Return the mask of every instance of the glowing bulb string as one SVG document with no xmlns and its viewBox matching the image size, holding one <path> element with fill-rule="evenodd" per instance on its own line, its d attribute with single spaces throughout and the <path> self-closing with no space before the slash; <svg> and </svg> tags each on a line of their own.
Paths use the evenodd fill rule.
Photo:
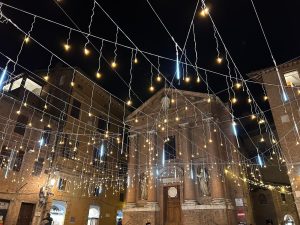
<svg viewBox="0 0 300 225">
<path fill-rule="evenodd" d="M 13 24 L 15 27 L 22 31 L 16 24 Z M 49 50 L 42 45 L 40 44 L 42 47 L 49 51 Z M 36 40 L 35 41 L 38 43 Z M 58 58 L 61 60 L 59 57 Z M 57 57 L 57 56 L 56 55 L 56 57 Z"/>
<path fill-rule="evenodd" d="M 253 0 L 250 0 L 252 5 L 257 19 L 259 23 L 260 28 L 262 32 L 266 43 L 270 54 L 275 68 L 278 79 L 280 84 L 282 99 L 284 102 L 288 101 L 288 95 L 287 95 L 284 87 L 283 84 L 281 76 L 279 72 L 277 64 L 274 57 L 269 43 L 264 30 L 260 19 L 259 17 L 255 6 Z"/>
<path fill-rule="evenodd" d="M 195 27 L 194 23 L 192 23 L 192 27 L 193 37 L 194 44 L 195 58 L 195 66 L 199 65 L 198 64 L 198 57 L 197 44 L 196 40 Z M 199 79 L 199 83 L 200 82 L 200 78 L 199 73 L 197 67 L 196 69 L 197 83 Z"/>
<path fill-rule="evenodd" d="M 29 12 L 10 5 L 2 2 L 0 2 L 0 4 L 1 4 L 7 7 L 18 11 L 29 15 L 34 16 L 44 21 L 55 24 L 57 25 L 68 29 L 74 31 L 81 33 L 85 35 L 88 35 L 88 33 L 84 32 L 74 28 L 64 25 L 46 18 L 40 16 Z M 139 49 L 139 51 L 144 53 L 150 55 L 164 59 L 176 62 L 176 59 L 172 59 L 164 56 L 162 56 L 145 51 Z M 281 86 L 277 84 L 268 83 L 252 81 L 251 78 L 247 80 L 244 79 L 244 82 L 248 82 L 252 83 L 269 85 L 274 86 Z M 196 68 L 201 70 L 205 70 L 208 72 L 222 76 L 227 76 L 227 75 L 213 71 L 203 68 L 197 66 Z M 110 41 L 106 39 L 102 38 L 99 37 L 91 34 L 90 36 L 98 39 L 103 40 L 109 43 L 113 43 L 114 45 L 114 41 Z M 137 49 L 128 46 L 117 43 L 119 46 L 130 49 Z M 288 61 L 289 62 L 295 60 L 299 58 L 299 56 L 293 59 Z M 187 65 L 195 67 L 194 65 L 190 64 Z M 283 87 L 287 87 L 289 86 L 285 86 Z"/>
<path fill-rule="evenodd" d="M 115 63 L 112 65 L 116 64 L 117 54 L 117 48 L 118 44 L 117 46 L 118 40 L 119 27 L 117 25 L 117 30 L 115 36 L 115 45 L 114 54 L 114 58 L 112 63 Z M 133 61 L 133 57 L 132 55 L 132 59 Z M 94 2 L 96 2 L 95 0 Z M 115 67 L 114 65 L 113 67 Z"/>
</svg>

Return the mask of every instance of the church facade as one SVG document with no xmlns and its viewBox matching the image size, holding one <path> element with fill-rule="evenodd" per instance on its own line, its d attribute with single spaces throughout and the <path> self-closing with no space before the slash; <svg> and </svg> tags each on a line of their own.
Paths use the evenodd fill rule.
<svg viewBox="0 0 300 225">
<path fill-rule="evenodd" d="M 242 157 L 237 150 L 237 141 L 232 131 L 232 123 L 229 110 L 220 100 L 206 94 L 176 90 L 167 88 L 159 91 L 127 118 L 130 124 L 127 189 L 126 202 L 124 210 L 124 224 L 145 224 L 149 222 L 153 225 L 186 225 L 209 224 L 243 224 L 250 221 L 250 203 L 246 184 L 239 178 L 243 175 Z"/>
</svg>

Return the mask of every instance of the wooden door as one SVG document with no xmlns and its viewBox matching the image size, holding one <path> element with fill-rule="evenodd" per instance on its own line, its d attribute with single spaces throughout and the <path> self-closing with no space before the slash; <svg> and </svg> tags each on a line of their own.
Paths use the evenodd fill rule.
<svg viewBox="0 0 300 225">
<path fill-rule="evenodd" d="M 21 206 L 18 218 L 17 225 L 31 225 L 33 217 L 33 216 L 35 205 L 30 203 L 22 203 Z"/>
<path fill-rule="evenodd" d="M 180 197 L 180 193 L 179 186 L 172 186 L 174 187 L 165 187 L 164 190 L 164 225 L 181 225 L 181 212 Z M 170 188 L 172 188 L 173 191 L 176 190 L 173 188 L 176 188 L 177 192 L 176 196 L 174 196 L 174 192 L 170 197 Z"/>
</svg>

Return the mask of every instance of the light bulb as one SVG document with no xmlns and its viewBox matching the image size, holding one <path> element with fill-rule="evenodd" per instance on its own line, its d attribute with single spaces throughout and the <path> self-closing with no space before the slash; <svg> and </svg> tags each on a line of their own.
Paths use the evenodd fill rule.
<svg viewBox="0 0 300 225">
<path fill-rule="evenodd" d="M 196 82 L 199 83 L 200 83 L 200 77 L 198 75 Z"/>
<path fill-rule="evenodd" d="M 251 103 L 252 101 L 252 99 L 250 98 L 248 98 L 248 103 Z"/>
<path fill-rule="evenodd" d="M 136 117 L 135 122 L 136 123 L 138 123 L 138 119 Z"/>
<path fill-rule="evenodd" d="M 28 126 L 31 127 L 32 125 L 31 121 L 29 124 L 28 122 Z"/>
<path fill-rule="evenodd" d="M 74 87 L 75 83 L 73 81 L 69 84 L 73 87 Z"/>
<path fill-rule="evenodd" d="M 28 44 L 30 40 L 31 39 L 27 36 L 25 36 L 24 41 L 27 45 Z"/>
<path fill-rule="evenodd" d="M 99 79 L 103 76 L 102 75 L 99 71 L 96 73 L 96 78 Z"/>
<path fill-rule="evenodd" d="M 138 63 L 138 59 L 136 58 L 134 58 L 134 63 L 137 64 Z"/>
<path fill-rule="evenodd" d="M 207 100 L 208 104 L 209 103 L 211 102 L 211 98 L 209 97 Z"/>
<path fill-rule="evenodd" d="M 175 103 L 175 99 L 173 97 L 171 100 L 171 103 Z"/>
<path fill-rule="evenodd" d="M 177 115 L 175 119 L 177 121 L 179 121 L 179 117 Z"/>
<path fill-rule="evenodd" d="M 185 77 L 185 82 L 188 83 L 190 82 L 190 77 L 188 76 Z"/>
<path fill-rule="evenodd" d="M 154 86 L 151 85 L 149 88 L 149 89 L 152 93 L 155 89 Z"/>
<path fill-rule="evenodd" d="M 234 99 L 233 97 L 231 101 L 233 104 L 237 103 L 238 99 L 237 101 L 237 98 L 234 97 Z"/>
<path fill-rule="evenodd" d="M 20 115 L 21 111 L 19 109 L 16 113 L 19 115 Z"/>
<path fill-rule="evenodd" d="M 265 96 L 263 97 L 264 101 L 268 100 L 268 96 Z"/>
<path fill-rule="evenodd" d="M 24 106 L 27 107 L 27 103 L 25 101 Z"/>
<path fill-rule="evenodd" d="M 64 44 L 64 47 L 65 51 L 69 51 L 71 47 L 69 44 Z"/>
<path fill-rule="evenodd" d="M 221 64 L 223 60 L 223 58 L 219 56 L 218 56 L 216 60 L 218 64 Z"/>
<path fill-rule="evenodd" d="M 49 76 L 47 74 L 45 77 L 44 75 L 44 80 L 47 81 L 49 80 Z"/>
<path fill-rule="evenodd" d="M 157 81 L 160 82 L 162 78 L 160 78 L 162 77 L 158 74 L 156 78 Z"/>
<path fill-rule="evenodd" d="M 264 124 L 262 123 L 266 122 L 262 119 L 260 119 L 258 123 L 260 124 Z"/>
<path fill-rule="evenodd" d="M 92 115 L 91 111 L 90 113 L 89 111 L 88 116 L 91 117 Z"/>
<path fill-rule="evenodd" d="M 265 141 L 263 137 L 261 137 L 260 142 L 264 142 Z"/>
<path fill-rule="evenodd" d="M 85 47 L 84 49 L 84 53 L 87 57 L 90 53 L 90 50 Z"/>
<path fill-rule="evenodd" d="M 209 8 L 206 7 L 204 8 L 200 11 L 200 14 L 202 17 L 206 17 L 209 13 Z"/>
<path fill-rule="evenodd" d="M 253 120 L 257 117 L 253 114 L 251 116 L 252 121 Z"/>
<path fill-rule="evenodd" d="M 127 103 L 127 105 L 131 106 L 132 105 L 132 101 L 130 100 L 128 100 Z"/>
<path fill-rule="evenodd" d="M 117 64 L 114 60 L 111 64 L 112 69 L 113 68 L 116 68 L 117 66 Z"/>
<path fill-rule="evenodd" d="M 242 85 L 240 84 L 242 83 L 237 82 L 235 85 L 236 89 L 240 89 Z"/>
</svg>

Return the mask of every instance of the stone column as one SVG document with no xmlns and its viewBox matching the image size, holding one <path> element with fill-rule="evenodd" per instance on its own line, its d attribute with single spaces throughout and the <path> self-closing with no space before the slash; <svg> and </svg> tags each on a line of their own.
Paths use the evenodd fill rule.
<svg viewBox="0 0 300 225">
<path fill-rule="evenodd" d="M 210 170 L 210 176 L 211 186 L 210 191 L 212 199 L 212 203 L 215 204 L 224 204 L 225 200 L 224 185 L 222 181 L 221 176 L 219 176 L 219 166 L 218 164 L 214 166 L 214 168 Z M 211 139 L 207 141 L 207 150 L 211 158 L 210 162 L 213 162 L 218 159 L 220 158 L 220 156 L 218 150 L 219 147 L 218 142 L 218 137 L 214 131 L 213 133 L 213 128 L 211 127 L 211 123 L 212 123 L 211 119 L 207 119 L 207 130 L 206 134 L 211 135 L 206 138 Z"/>
<path fill-rule="evenodd" d="M 153 130 L 148 133 L 149 137 L 149 143 L 150 141 L 149 148 L 149 154 L 148 163 L 149 167 L 148 172 L 149 170 L 148 187 L 148 193 L 147 206 L 155 207 L 158 206 L 157 197 L 156 179 L 155 172 L 156 158 L 155 153 L 156 155 L 157 141 L 157 135 L 156 131 Z"/>
<path fill-rule="evenodd" d="M 183 189 L 184 197 L 184 204 L 187 205 L 195 205 L 196 203 L 195 188 L 194 182 L 191 178 L 190 172 L 191 172 L 190 164 L 191 160 L 191 147 L 188 123 L 184 123 L 182 124 L 178 124 L 181 129 L 181 134 L 180 141 L 181 139 L 181 144 L 180 146 L 182 151 L 182 155 L 181 157 L 183 161 L 184 165 L 184 191 Z"/>
<path fill-rule="evenodd" d="M 128 165 L 128 183 L 126 199 L 126 207 L 129 208 L 134 207 L 136 204 L 136 194 L 137 186 L 135 180 L 136 182 L 137 176 L 136 170 L 137 168 L 137 153 L 136 155 L 138 144 L 137 135 L 135 134 L 129 136 L 129 153 L 128 158 L 129 156 Z"/>
</svg>

